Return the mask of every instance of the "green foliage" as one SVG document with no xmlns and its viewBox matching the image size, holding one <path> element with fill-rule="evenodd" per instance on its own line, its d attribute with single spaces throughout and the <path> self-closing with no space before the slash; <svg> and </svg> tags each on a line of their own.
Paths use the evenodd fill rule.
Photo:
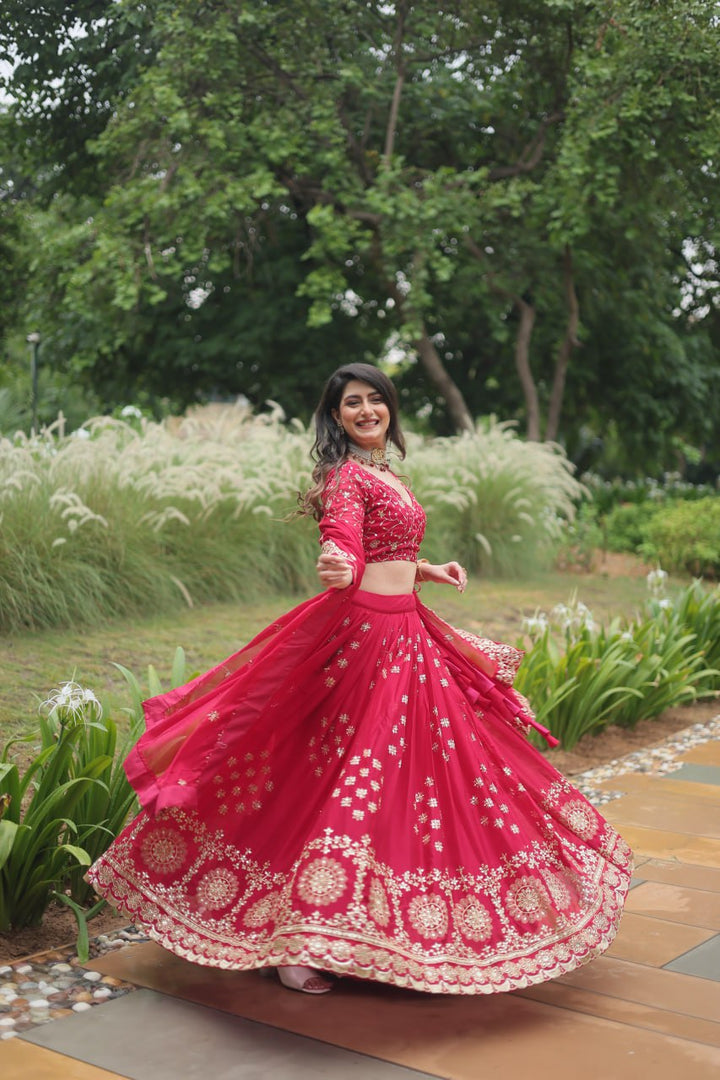
<svg viewBox="0 0 720 1080">
<path fill-rule="evenodd" d="M 641 504 L 647 501 L 657 504 L 680 500 L 693 501 L 714 494 L 714 487 L 705 483 L 692 483 L 685 480 L 676 472 L 665 474 L 660 481 L 648 476 L 635 479 L 627 479 L 617 476 L 611 480 L 607 480 L 595 473 L 584 472 L 581 477 L 583 485 L 587 490 L 599 514 L 606 515 L 620 504 Z"/>
<path fill-rule="evenodd" d="M 575 600 L 554 610 L 552 621 L 542 614 L 525 622 L 534 644 L 526 653 L 516 679 L 516 688 L 528 698 L 539 719 L 570 750 L 584 734 L 597 733 L 609 724 L 632 727 L 641 720 L 654 717 L 669 708 L 687 704 L 704 695 L 715 695 L 720 687 L 718 632 L 720 625 L 720 594 L 706 594 L 697 583 L 684 590 L 675 604 L 663 598 L 652 601 L 650 616 L 621 624 L 618 620 L 605 627 L 596 627 L 587 608 Z"/>
<path fill-rule="evenodd" d="M 622 681 L 632 668 L 632 663 L 619 643 L 605 648 L 585 630 L 577 641 L 569 642 L 565 651 L 556 653 L 547 634 L 539 641 L 525 658 L 517 677 L 516 686 L 529 700 L 538 718 L 560 741 L 564 748 L 570 749 L 586 734 L 600 730 L 610 721 L 613 710 L 635 695 L 634 689 Z"/>
<path fill-rule="evenodd" d="M 50 711 L 39 720 L 39 744 L 24 772 L 8 758 L 12 743 L 5 746 L 0 763 L 0 930 L 38 925 L 56 893 L 64 893 L 67 885 L 80 876 L 98 851 L 105 849 L 124 820 L 134 798 L 119 764 L 128 746 L 128 739 L 118 748 L 116 727 L 112 721 L 102 719 L 101 709 L 93 694 L 71 683 L 56 691 L 46 703 Z M 34 742 L 33 735 L 22 742 Z"/>
<path fill-rule="evenodd" d="M 13 745 L 35 743 L 35 735 L 7 743 L 0 761 L 0 931 L 39 924 L 52 900 L 71 908 L 78 925 L 77 953 L 81 961 L 89 956 L 88 923 L 105 904 L 104 900 L 91 904 L 93 889 L 84 880 L 85 871 L 111 844 L 137 806 L 136 796 L 125 775 L 124 760 L 144 729 L 143 699 L 163 692 L 162 683 L 152 665 L 148 667 L 146 689 L 129 669 L 116 665 L 127 681 L 130 703 L 125 710 L 128 718 L 120 735 L 117 723 L 105 715 L 93 692 L 68 682 L 43 702 L 39 727 L 40 742 L 23 772 L 9 759 Z M 184 651 L 177 647 L 172 664 L 171 688 L 182 686 L 192 677 L 187 671 Z"/>
<path fill-rule="evenodd" d="M 0 579 L 0 609 L 3 628 L 95 623 L 114 614 L 166 610 L 207 600 L 249 597 L 270 591 L 293 591 L 315 583 L 316 538 L 308 521 L 282 522 L 295 503 L 297 491 L 309 482 L 308 438 L 302 429 L 286 429 L 278 422 L 230 408 L 213 422 L 187 419 L 173 435 L 167 426 L 149 424 L 141 435 L 129 424 L 104 418 L 63 440 L 48 432 L 42 439 L 0 442 L 0 489 L 2 493 L 3 530 L 0 539 L 4 575 Z"/>
<path fill-rule="evenodd" d="M 650 524 L 661 508 L 659 504 L 646 501 L 645 502 L 616 506 L 607 516 L 604 523 L 605 543 L 608 551 L 635 553 L 646 540 Z"/>
<path fill-rule="evenodd" d="M 703 651 L 705 663 L 709 669 L 720 669 L 720 587 L 716 586 L 714 590 L 708 591 L 700 581 L 694 581 L 675 601 L 673 611 L 682 631 L 694 634 L 697 647 Z M 716 678 L 703 683 L 704 688 L 711 689 L 719 686 Z"/>
<path fill-rule="evenodd" d="M 559 569 L 577 569 L 589 572 L 596 551 L 604 545 L 605 536 L 595 504 L 591 502 L 583 501 L 574 519 L 568 520 L 564 528 L 555 563 Z"/>
<path fill-rule="evenodd" d="M 656 560 L 670 570 L 717 578 L 720 574 L 720 499 L 716 496 L 703 498 L 692 503 L 682 503 L 664 508 L 654 515 L 647 528 L 647 539 L 640 549 L 647 558 Z"/>
<path fill-rule="evenodd" d="M 703 648 L 699 648 L 694 633 L 684 633 L 680 620 L 674 614 L 662 613 L 660 615 L 631 625 L 621 635 L 631 666 L 627 677 L 627 685 L 638 692 L 634 700 L 619 702 L 612 721 L 619 726 L 632 727 L 642 720 L 656 717 L 669 708 L 690 704 L 700 696 L 705 687 L 712 691 L 720 685 L 720 670 L 709 670 Z"/>
</svg>

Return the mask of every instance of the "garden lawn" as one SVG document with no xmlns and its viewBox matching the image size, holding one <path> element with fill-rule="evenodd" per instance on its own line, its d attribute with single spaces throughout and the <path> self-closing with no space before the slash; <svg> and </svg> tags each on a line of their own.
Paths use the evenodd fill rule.
<svg viewBox="0 0 720 1080">
<path fill-rule="evenodd" d="M 236 651 L 278 615 L 303 599 L 276 595 L 262 602 L 206 605 L 168 616 L 112 621 L 100 628 L 42 631 L 0 638 L 0 745 L 12 736 L 34 731 L 38 705 L 53 687 L 72 679 L 93 690 L 120 723 L 120 711 L 128 702 L 126 684 L 112 662 L 128 667 L 145 683 L 148 663 L 154 665 L 164 685 L 168 685 L 174 650 L 181 645 L 186 652 L 188 678 Z M 557 603 L 564 602 L 575 592 L 587 604 L 598 622 L 606 622 L 615 615 L 632 616 L 642 609 L 648 594 L 642 573 L 618 577 L 601 568 L 590 575 L 548 573 L 525 580 L 471 580 L 463 596 L 446 587 L 427 585 L 422 590 L 422 600 L 453 624 L 488 637 L 516 644 L 522 633 L 522 619 L 540 609 L 548 611 Z"/>
</svg>

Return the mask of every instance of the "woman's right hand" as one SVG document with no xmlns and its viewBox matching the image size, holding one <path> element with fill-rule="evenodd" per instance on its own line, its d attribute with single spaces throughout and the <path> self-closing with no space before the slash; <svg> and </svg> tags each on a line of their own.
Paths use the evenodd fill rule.
<svg viewBox="0 0 720 1080">
<path fill-rule="evenodd" d="M 325 588 L 344 589 L 353 583 L 353 573 L 350 564 L 340 556 L 329 554 L 321 554 L 317 561 L 316 568 L 321 583 Z"/>
</svg>

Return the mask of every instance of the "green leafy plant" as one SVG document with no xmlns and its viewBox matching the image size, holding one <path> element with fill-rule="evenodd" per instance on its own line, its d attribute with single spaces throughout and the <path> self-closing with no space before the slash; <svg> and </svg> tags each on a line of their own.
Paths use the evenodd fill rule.
<svg viewBox="0 0 720 1080">
<path fill-rule="evenodd" d="M 674 611 L 679 624 L 683 629 L 694 634 L 697 646 L 702 652 L 708 669 L 720 669 L 720 585 L 709 591 L 700 580 L 695 580 L 691 585 L 685 588 L 674 603 Z M 708 689 L 717 689 L 720 685 L 720 679 L 717 675 L 701 681 L 701 685 Z"/>
<path fill-rule="evenodd" d="M 587 571 L 591 569 L 596 550 L 604 546 L 605 538 L 603 528 L 597 509 L 593 503 L 583 501 L 574 520 L 569 520 L 562 534 L 562 539 L 556 559 L 556 565 L 560 570 L 573 569 Z"/>
<path fill-rule="evenodd" d="M 530 702 L 539 720 L 548 727 L 566 749 L 571 749 L 586 733 L 599 731 L 610 722 L 614 712 L 631 699 L 639 697 L 641 692 L 630 683 L 633 661 L 624 642 L 620 640 L 609 640 L 602 634 L 597 634 L 588 623 L 574 632 L 565 628 L 562 644 L 556 640 L 553 628 L 548 624 L 526 654 L 517 675 L 516 687 Z"/>
<path fill-rule="evenodd" d="M 642 502 L 617 505 L 607 516 L 604 523 L 605 545 L 609 551 L 635 553 L 646 540 L 649 525 L 661 508 L 659 504 L 647 500 Z"/>
<path fill-rule="evenodd" d="M 634 700 L 620 703 L 613 716 L 613 723 L 619 726 L 632 727 L 642 720 L 655 717 L 669 708 L 692 703 L 703 693 L 703 685 L 720 674 L 707 668 L 703 651 L 697 647 L 696 636 L 692 633 L 683 634 L 680 622 L 676 616 L 661 612 L 658 616 L 636 623 L 621 635 L 634 659 L 626 682 L 638 692 Z"/>
<path fill-rule="evenodd" d="M 527 697 L 542 721 L 568 750 L 585 734 L 599 731 L 609 724 L 632 727 L 643 719 L 655 717 L 667 709 L 692 702 L 699 697 L 714 695 L 720 686 L 720 595 L 706 592 L 698 582 L 685 589 L 675 603 L 665 595 L 667 574 L 658 568 L 647 576 L 651 595 L 649 616 L 623 623 L 617 619 L 606 628 L 596 627 L 588 609 L 574 597 L 568 605 L 558 605 L 549 617 L 541 612 L 525 622 L 525 629 L 533 643 L 524 658 L 516 680 L 517 689 Z"/>
<path fill-rule="evenodd" d="M 78 926 L 77 952 L 81 960 L 87 958 L 89 945 L 88 922 L 105 904 L 104 899 L 93 904 L 93 890 L 84 880 L 85 869 L 102 854 L 119 833 L 136 806 L 136 797 L 124 773 L 123 762 L 144 728 L 143 699 L 164 691 L 156 669 L 150 664 L 147 673 L 147 692 L 133 672 L 117 664 L 127 682 L 131 701 L 124 711 L 129 719 L 122 731 L 112 718 L 105 716 L 95 694 L 71 681 L 52 692 L 41 708 L 39 727 L 40 746 L 23 772 L 8 757 L 14 744 L 34 742 L 35 736 L 7 743 L 0 761 L 0 931 L 39 924 L 53 899 L 73 910 Z M 175 649 L 170 682 L 173 689 L 190 680 L 183 649 Z"/>
<path fill-rule="evenodd" d="M 646 541 L 641 550 L 646 556 L 657 560 L 670 570 L 690 573 L 696 576 L 720 577 L 720 497 L 704 497 L 692 503 L 680 503 L 663 509 L 656 514 L 648 525 Z"/>
<path fill-rule="evenodd" d="M 73 867 L 90 865 L 91 856 L 78 835 L 77 812 L 83 798 L 92 790 L 106 788 L 104 778 L 114 759 L 87 735 L 100 721 L 100 706 L 93 694 L 71 683 L 61 688 L 49 701 L 48 715 L 40 718 L 40 748 L 22 773 L 7 757 L 12 743 L 7 745 L 0 760 L 0 796 L 3 811 L 0 823 L 0 930 L 38 925 L 55 893 L 61 892 Z"/>
</svg>

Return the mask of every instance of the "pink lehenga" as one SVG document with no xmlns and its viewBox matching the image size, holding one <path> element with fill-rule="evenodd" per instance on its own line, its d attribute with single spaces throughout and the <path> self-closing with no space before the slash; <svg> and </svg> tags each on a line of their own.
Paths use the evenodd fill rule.
<svg viewBox="0 0 720 1080">
<path fill-rule="evenodd" d="M 126 765 L 144 808 L 88 873 L 94 887 L 166 948 L 198 964 L 241 969 L 297 964 L 435 993 L 487 993 L 515 990 L 568 972 L 605 951 L 616 933 L 632 867 L 630 848 L 587 800 L 526 740 L 535 718 L 511 685 L 521 654 L 455 629 L 422 604 L 416 594 L 383 596 L 353 588 L 323 593 L 282 616 L 238 653 L 185 687 L 146 702 L 147 729 Z M 347 554 L 360 581 L 364 562 L 415 557 L 425 524 L 422 509 L 361 467 L 346 461 L 326 499 L 321 535 L 326 548 Z"/>
</svg>

